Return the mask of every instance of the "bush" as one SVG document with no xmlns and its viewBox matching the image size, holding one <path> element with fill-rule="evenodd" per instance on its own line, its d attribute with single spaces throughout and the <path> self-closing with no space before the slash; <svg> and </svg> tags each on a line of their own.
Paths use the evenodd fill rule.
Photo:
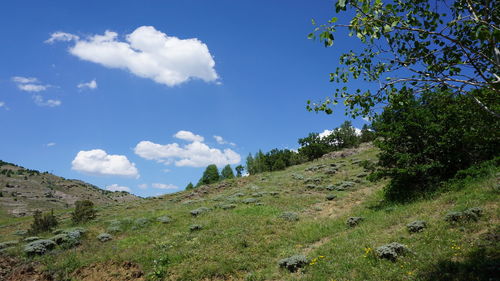
<svg viewBox="0 0 500 281">
<path fill-rule="evenodd" d="M 296 255 L 283 259 L 281 259 L 278 263 L 281 268 L 285 268 L 291 272 L 296 272 L 298 269 L 303 267 L 309 263 L 309 260 L 303 255 Z"/>
<path fill-rule="evenodd" d="M 346 223 L 349 227 L 353 227 L 357 226 L 360 222 L 364 220 L 364 218 L 360 217 L 351 217 L 347 219 Z"/>
<path fill-rule="evenodd" d="M 375 251 L 376 255 L 380 258 L 389 260 L 394 261 L 399 257 L 397 256 L 403 255 L 409 251 L 407 247 L 405 245 L 395 242 L 388 244 L 378 247 Z"/>
<path fill-rule="evenodd" d="M 426 222 L 425 221 L 417 220 L 418 221 L 414 221 L 408 224 L 407 223 L 407 228 L 410 233 L 414 233 L 423 231 L 427 226 Z"/>
<path fill-rule="evenodd" d="M 95 218 L 96 216 L 96 211 L 95 211 L 93 202 L 92 202 L 88 200 L 85 200 L 81 201 L 76 201 L 75 204 L 75 209 L 73 213 L 71 213 L 72 218 L 72 222 L 75 224 L 86 222 L 91 220 Z"/>
<path fill-rule="evenodd" d="M 18 241 L 8 241 L 0 243 L 0 250 L 3 249 L 8 248 L 14 246 L 18 244 Z"/>
<path fill-rule="evenodd" d="M 56 244 L 54 241 L 45 239 L 41 239 L 43 240 L 37 240 L 32 242 L 28 244 L 24 247 L 24 252 L 28 255 L 42 255 L 46 253 L 46 252 L 55 248 Z"/>
<path fill-rule="evenodd" d="M 224 210 L 232 209 L 236 208 L 236 205 L 234 204 L 227 204 L 225 205 L 221 205 L 220 208 L 222 208 Z"/>
<path fill-rule="evenodd" d="M 190 211 L 190 214 L 195 217 L 207 212 L 208 212 L 212 209 L 210 209 L 206 207 L 201 207 Z"/>
<path fill-rule="evenodd" d="M 244 199 L 242 202 L 242 203 L 247 204 L 256 203 L 259 201 L 255 198 L 246 198 L 248 199 Z"/>
<path fill-rule="evenodd" d="M 279 217 L 285 220 L 290 221 L 298 221 L 299 219 L 299 217 L 297 213 L 293 212 L 283 212 Z"/>
<path fill-rule="evenodd" d="M 170 217 L 166 216 L 160 216 L 162 217 L 158 217 L 157 220 L 157 221 L 165 224 L 168 223 L 169 223 L 173 220 Z"/>
<path fill-rule="evenodd" d="M 189 226 L 189 230 L 192 232 L 194 231 L 198 231 L 202 229 L 203 227 L 201 225 L 197 224 L 194 224 Z"/>
<path fill-rule="evenodd" d="M 113 239 L 112 235 L 111 235 L 107 233 L 103 233 L 99 234 L 96 238 L 101 242 L 106 242 Z"/>
<path fill-rule="evenodd" d="M 38 210 L 36 210 L 34 214 L 34 220 L 30 227 L 29 233 L 32 234 L 37 234 L 43 232 L 49 231 L 53 228 L 57 226 L 58 224 L 56 217 L 53 215 L 53 211 L 42 216 L 42 212 Z"/>
<path fill-rule="evenodd" d="M 379 161 L 379 168 L 375 174 L 378 178 L 387 177 L 391 179 L 390 183 L 386 188 L 386 198 L 391 200 L 406 201 L 425 193 L 434 191 L 440 182 L 453 178 L 459 171 L 487 160 L 491 159 L 499 154 L 498 135 L 500 128 L 500 118 L 496 117 L 479 107 L 470 96 L 474 96 L 489 105 L 493 111 L 498 112 L 500 100 L 497 93 L 485 91 L 476 91 L 468 95 L 458 95 L 447 92 L 429 92 L 417 95 L 410 91 L 403 91 L 391 97 L 390 103 L 372 125 L 380 138 L 375 141 L 376 146 L 380 148 Z"/>
<path fill-rule="evenodd" d="M 455 223 L 471 221 L 478 221 L 481 216 L 483 215 L 483 211 L 481 208 L 477 207 L 473 207 L 461 212 L 455 212 L 457 211 L 447 213 L 445 216 L 444 220 L 449 222 L 451 223 Z"/>
</svg>

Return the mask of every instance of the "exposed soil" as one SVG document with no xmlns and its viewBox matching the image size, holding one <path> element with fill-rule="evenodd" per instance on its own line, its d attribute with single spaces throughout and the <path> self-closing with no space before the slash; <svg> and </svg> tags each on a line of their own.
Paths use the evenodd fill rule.
<svg viewBox="0 0 500 281">
<path fill-rule="evenodd" d="M 39 264 L 35 263 L 24 263 L 17 258 L 1 255 L 0 256 L 0 280 L 11 281 L 51 281 L 54 279 L 48 274 L 43 272 L 40 268 Z"/>
<path fill-rule="evenodd" d="M 107 262 L 103 263 L 98 263 L 87 266 L 81 268 L 76 270 L 71 276 L 77 280 L 88 281 L 125 281 L 130 280 L 137 281 L 141 281 L 145 280 L 143 272 L 138 265 L 130 262 Z"/>
</svg>

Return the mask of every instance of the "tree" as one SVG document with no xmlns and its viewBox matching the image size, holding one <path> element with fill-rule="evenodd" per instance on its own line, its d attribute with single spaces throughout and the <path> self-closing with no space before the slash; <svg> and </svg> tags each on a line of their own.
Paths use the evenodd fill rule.
<svg viewBox="0 0 500 281">
<path fill-rule="evenodd" d="M 220 176 L 216 165 L 214 164 L 208 165 L 197 185 L 198 186 L 214 183 L 219 181 L 220 180 Z"/>
<path fill-rule="evenodd" d="M 75 209 L 73 213 L 71 213 L 72 218 L 72 222 L 75 224 L 82 223 L 89 221 L 95 218 L 96 216 L 96 210 L 94 209 L 94 205 L 92 201 L 88 200 L 80 200 L 75 202 Z"/>
<path fill-rule="evenodd" d="M 42 232 L 49 231 L 58 225 L 57 219 L 56 218 L 53 213 L 52 209 L 50 213 L 43 215 L 41 211 L 37 210 L 36 210 L 33 215 L 34 220 L 30 227 L 29 233 L 33 235 L 37 234 Z"/>
<path fill-rule="evenodd" d="M 360 141 L 361 143 L 370 142 L 374 140 L 375 138 L 375 132 L 371 130 L 369 126 L 366 124 L 364 124 L 361 130 Z"/>
<path fill-rule="evenodd" d="M 386 188 L 386 196 L 390 199 L 404 200 L 416 195 L 433 190 L 442 181 L 452 178 L 459 171 L 499 155 L 500 149 L 498 134 L 500 130 L 500 120 L 487 112 L 481 110 L 479 105 L 465 95 L 455 95 L 449 91 L 439 92 L 426 92 L 417 98 L 411 91 L 402 93 L 390 99 L 390 105 L 375 119 L 373 126 L 380 138 L 374 142 L 380 149 L 377 177 L 390 177 L 390 183 Z M 500 110 L 500 101 L 494 91 L 483 90 L 472 94 L 489 103 L 496 110 Z"/>
<path fill-rule="evenodd" d="M 316 103 L 308 101 L 307 110 L 323 111 L 329 114 L 333 113 L 330 105 L 337 104 L 341 98 L 348 109 L 345 113 L 353 116 L 374 114 L 373 109 L 377 104 L 388 101 L 402 90 L 417 95 L 423 92 L 450 91 L 470 97 L 482 110 L 499 117 L 498 111 L 492 110 L 490 104 L 476 95 L 477 91 L 472 90 L 483 89 L 500 94 L 500 51 L 498 45 L 500 38 L 500 14 L 498 1 L 470 0 L 455 0 L 450 6 L 444 1 L 414 0 L 339 0 L 336 4 L 336 12 L 346 11 L 353 15 L 349 23 L 337 23 L 337 18 L 333 18 L 326 24 L 316 27 L 309 37 L 313 39 L 318 37 L 327 46 L 332 46 L 335 40 L 334 33 L 340 28 L 348 28 L 350 36 L 355 35 L 365 47 L 361 53 L 350 51 L 340 56 L 340 64 L 330 76 L 330 81 L 339 85 L 358 79 L 377 83 L 381 86 L 375 91 L 368 89 L 350 89 L 346 86 L 337 88 L 333 96 L 322 102 Z"/>
<path fill-rule="evenodd" d="M 299 153 L 303 155 L 310 161 L 318 158 L 332 150 L 331 147 L 328 143 L 328 140 L 323 140 L 319 135 L 319 133 L 310 133 L 307 137 L 298 139 L 298 142 L 301 147 L 298 149 Z"/>
<path fill-rule="evenodd" d="M 221 179 L 231 179 L 235 177 L 232 169 L 230 165 L 229 164 L 225 166 L 221 172 Z"/>
<path fill-rule="evenodd" d="M 190 190 L 194 189 L 194 185 L 190 182 L 189 183 L 186 187 L 185 190 Z"/>
<path fill-rule="evenodd" d="M 236 177 L 241 177 L 244 170 L 244 167 L 241 165 L 239 165 L 235 167 L 235 169 L 237 173 Z"/>
<path fill-rule="evenodd" d="M 246 161 L 246 169 L 250 175 L 252 175 L 256 173 L 255 161 L 251 153 L 248 154 Z"/>
</svg>

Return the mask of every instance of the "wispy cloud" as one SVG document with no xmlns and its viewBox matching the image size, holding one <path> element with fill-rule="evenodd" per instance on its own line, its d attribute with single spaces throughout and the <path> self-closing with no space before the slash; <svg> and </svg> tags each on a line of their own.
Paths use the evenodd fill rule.
<svg viewBox="0 0 500 281">
<path fill-rule="evenodd" d="M 160 189 L 167 189 L 171 190 L 173 189 L 177 189 L 180 187 L 170 184 L 154 183 L 151 185 L 153 188 Z"/>
<path fill-rule="evenodd" d="M 51 147 L 56 145 L 56 143 L 54 142 L 50 142 L 46 144 L 47 147 Z"/>
<path fill-rule="evenodd" d="M 82 89 L 86 88 L 88 89 L 92 89 L 92 90 L 97 88 L 98 86 L 96 81 L 95 79 L 91 81 L 86 83 L 81 83 L 77 85 L 77 88 Z"/>
<path fill-rule="evenodd" d="M 113 192 L 120 191 L 125 191 L 130 193 L 131 191 L 132 190 L 128 187 L 124 186 L 120 186 L 117 184 L 113 184 L 109 186 L 106 186 L 106 190 L 113 191 Z"/>
<path fill-rule="evenodd" d="M 37 92 L 44 91 L 50 87 L 50 85 L 42 85 L 38 79 L 33 77 L 28 77 L 16 76 L 11 78 L 13 82 L 15 82 L 16 83 L 18 88 L 23 91 L 33 92 Z"/>
<path fill-rule="evenodd" d="M 222 136 L 213 135 L 215 136 L 213 136 L 217 143 L 223 145 L 228 144 L 232 146 L 236 146 L 236 144 L 232 142 L 229 142 L 225 140 L 224 139 Z"/>
<path fill-rule="evenodd" d="M 41 95 L 33 95 L 33 97 L 35 104 L 39 106 L 54 107 L 60 106 L 63 103 L 59 100 L 49 99 L 45 100 Z"/>
</svg>

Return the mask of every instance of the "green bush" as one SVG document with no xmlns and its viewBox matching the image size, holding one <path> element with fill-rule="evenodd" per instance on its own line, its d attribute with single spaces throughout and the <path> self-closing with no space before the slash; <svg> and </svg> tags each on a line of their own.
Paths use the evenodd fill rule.
<svg viewBox="0 0 500 281">
<path fill-rule="evenodd" d="M 33 235 L 36 234 L 43 232 L 49 231 L 53 228 L 57 226 L 58 224 L 57 220 L 52 211 L 49 213 L 42 215 L 42 212 L 38 210 L 37 209 L 34 213 L 34 220 L 30 227 L 29 233 Z"/>
<path fill-rule="evenodd" d="M 42 255 L 46 253 L 46 252 L 55 248 L 56 244 L 54 241 L 45 239 L 41 239 L 43 240 L 37 240 L 32 242 L 28 244 L 24 247 L 24 252 L 28 255 Z"/>
<path fill-rule="evenodd" d="M 281 259 L 278 263 L 279 266 L 288 270 L 291 272 L 296 272 L 298 269 L 303 267 L 310 263 L 306 256 L 302 255 L 295 255 L 284 259 Z"/>
<path fill-rule="evenodd" d="M 408 249 L 405 245 L 395 242 L 388 244 L 376 248 L 375 252 L 378 257 L 383 259 L 387 259 L 392 261 L 396 261 L 397 258 L 401 255 L 403 255 L 410 251 Z"/>
<path fill-rule="evenodd" d="M 76 201 L 75 204 L 75 209 L 73 213 L 71 213 L 72 218 L 72 222 L 75 224 L 86 222 L 91 220 L 95 218 L 96 216 L 96 211 L 94 208 L 94 203 L 88 200 L 84 200 L 82 201 Z"/>
</svg>

